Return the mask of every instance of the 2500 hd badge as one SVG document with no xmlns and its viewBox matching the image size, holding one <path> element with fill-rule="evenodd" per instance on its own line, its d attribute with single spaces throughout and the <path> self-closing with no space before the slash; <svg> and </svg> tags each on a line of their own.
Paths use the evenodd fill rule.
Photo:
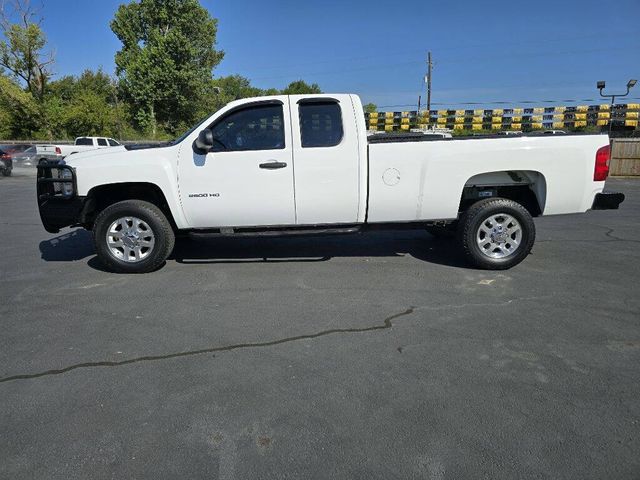
<svg viewBox="0 0 640 480">
<path fill-rule="evenodd" d="M 220 194 L 218 193 L 195 193 L 191 194 L 188 194 L 189 198 L 201 198 L 216 197 L 220 197 Z"/>
</svg>

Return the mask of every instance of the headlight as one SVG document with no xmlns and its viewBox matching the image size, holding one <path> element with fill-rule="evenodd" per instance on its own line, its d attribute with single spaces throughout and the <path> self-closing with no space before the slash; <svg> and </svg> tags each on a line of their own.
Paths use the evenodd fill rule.
<svg viewBox="0 0 640 480">
<path fill-rule="evenodd" d="M 66 182 L 62 184 L 62 194 L 65 196 L 69 196 L 73 195 L 73 183 L 69 182 Z M 61 173 L 60 177 L 66 179 L 72 179 L 73 177 L 72 172 L 68 169 L 63 169 Z"/>
<path fill-rule="evenodd" d="M 53 186 L 55 194 L 60 194 L 65 197 L 69 197 L 73 195 L 73 182 L 54 182 Z M 65 168 L 63 169 L 57 169 L 57 178 L 62 179 L 71 179 L 74 177 L 70 169 Z"/>
</svg>

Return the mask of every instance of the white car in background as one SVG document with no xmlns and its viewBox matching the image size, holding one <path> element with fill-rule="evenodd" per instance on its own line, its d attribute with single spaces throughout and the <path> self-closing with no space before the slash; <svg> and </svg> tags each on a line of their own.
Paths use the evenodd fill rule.
<svg viewBox="0 0 640 480">
<path fill-rule="evenodd" d="M 61 159 L 63 158 L 76 153 L 92 150 L 107 148 L 118 147 L 122 146 L 119 142 L 112 138 L 106 137 L 89 137 L 85 136 L 83 137 L 77 137 L 73 145 L 56 145 L 55 147 L 60 150 Z"/>
<path fill-rule="evenodd" d="M 62 159 L 61 150 L 57 147 L 53 145 L 32 145 L 23 151 L 13 155 L 13 160 L 16 165 L 23 166 L 34 166 L 43 161 L 58 160 Z"/>
</svg>

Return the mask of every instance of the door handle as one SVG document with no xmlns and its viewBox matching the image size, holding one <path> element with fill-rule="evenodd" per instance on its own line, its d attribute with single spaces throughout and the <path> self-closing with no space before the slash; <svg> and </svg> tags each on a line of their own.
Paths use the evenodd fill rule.
<svg viewBox="0 0 640 480">
<path fill-rule="evenodd" d="M 283 162 L 271 161 L 273 162 L 268 162 L 260 164 L 259 167 L 263 169 L 276 169 L 285 168 L 287 165 L 287 163 Z"/>
</svg>

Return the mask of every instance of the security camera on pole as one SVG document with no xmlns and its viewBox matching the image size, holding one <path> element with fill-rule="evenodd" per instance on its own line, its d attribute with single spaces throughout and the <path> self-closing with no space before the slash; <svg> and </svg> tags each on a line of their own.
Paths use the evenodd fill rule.
<svg viewBox="0 0 640 480">
<path fill-rule="evenodd" d="M 604 94 L 603 91 L 606 85 L 605 81 L 597 81 L 597 87 L 599 90 L 600 96 L 607 98 L 611 98 L 611 117 L 609 123 L 609 133 L 611 133 L 613 121 L 613 108 L 615 101 L 615 97 L 626 97 L 629 93 L 631 88 L 632 88 L 636 85 L 637 81 L 636 79 L 630 79 L 626 86 L 626 93 L 622 94 Z"/>
</svg>

